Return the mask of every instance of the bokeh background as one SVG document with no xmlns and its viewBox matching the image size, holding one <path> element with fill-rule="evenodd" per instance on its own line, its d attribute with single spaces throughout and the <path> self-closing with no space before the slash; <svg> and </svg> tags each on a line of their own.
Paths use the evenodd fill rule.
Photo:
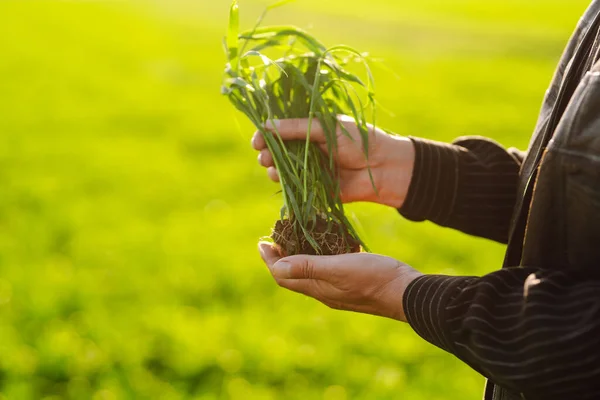
<svg viewBox="0 0 600 400">
<path fill-rule="evenodd" d="M 481 397 L 483 379 L 456 360 L 422 341 L 404 324 L 375 317 L 332 311 L 310 299 L 278 289 L 259 260 L 255 245 L 278 217 L 280 202 L 276 186 L 268 181 L 248 143 L 253 129 L 218 93 L 225 60 L 221 45 L 226 26 L 229 0 L 0 1 L 0 399 L 313 399 L 336 400 L 359 399 L 461 400 Z M 381 124 L 395 132 L 448 141 L 460 135 L 485 135 L 511 146 L 526 148 L 545 89 L 562 50 L 588 0 L 300 0 L 270 14 L 266 23 L 300 25 L 328 44 L 346 43 L 384 60 L 387 69 L 375 67 L 378 99 L 390 112 L 380 114 Z M 389 254 L 427 273 L 484 274 L 501 266 L 503 246 L 424 223 L 404 221 L 395 211 L 372 205 L 351 205 L 374 252 Z M 249 28 L 269 0 L 241 0 L 242 23 Z"/>
</svg>

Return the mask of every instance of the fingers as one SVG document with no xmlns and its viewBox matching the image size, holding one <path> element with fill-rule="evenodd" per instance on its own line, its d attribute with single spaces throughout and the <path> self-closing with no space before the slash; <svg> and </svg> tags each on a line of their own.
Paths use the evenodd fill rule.
<svg viewBox="0 0 600 400">
<path fill-rule="evenodd" d="M 259 154 L 258 161 L 260 165 L 267 168 L 267 172 L 268 176 L 271 180 L 275 182 L 279 182 L 280 178 L 278 173 L 274 165 L 274 161 L 272 155 L 267 149 L 263 149 Z"/>
<path fill-rule="evenodd" d="M 278 172 L 275 167 L 270 167 L 267 169 L 267 173 L 270 179 L 275 182 L 279 182 L 280 180 L 280 178 Z"/>
<path fill-rule="evenodd" d="M 278 173 L 274 165 L 274 161 L 271 153 L 266 149 L 261 150 L 258 157 L 258 161 L 260 165 L 267 168 L 267 172 L 268 176 L 271 180 L 275 182 L 279 182 L 280 178 Z"/>
<path fill-rule="evenodd" d="M 277 283 L 279 286 L 295 292 L 310 296 L 310 297 L 314 297 L 313 290 L 314 282 L 312 281 L 301 279 L 276 279 Z"/>
<path fill-rule="evenodd" d="M 259 251 L 263 260 L 276 280 L 326 280 L 331 276 L 334 269 L 339 263 L 336 259 L 344 256 L 311 256 L 301 255 L 282 258 L 274 245 L 267 242 L 259 242 Z"/>
<path fill-rule="evenodd" d="M 262 134 L 260 131 L 256 131 L 253 136 L 251 140 L 251 144 L 254 150 L 260 151 L 267 148 L 267 146 Z"/>
<path fill-rule="evenodd" d="M 310 290 L 310 281 L 303 279 L 288 279 L 277 276 L 274 271 L 274 266 L 281 258 L 280 254 L 272 244 L 267 242 L 259 242 L 259 251 L 263 260 L 280 286 L 299 293 L 309 294 Z"/>
<path fill-rule="evenodd" d="M 300 255 L 298 256 L 293 256 L 277 261 L 272 267 L 271 272 L 276 279 L 323 280 L 327 281 L 331 277 L 333 268 L 336 262 L 334 256 L 310 256 Z"/>
<path fill-rule="evenodd" d="M 259 246 L 259 252 L 263 260 L 270 270 L 272 267 L 281 257 L 279 253 L 275 247 L 271 243 L 265 242 L 260 242 L 258 246 Z"/>
<path fill-rule="evenodd" d="M 311 120 L 305 118 L 301 119 L 289 119 L 268 121 L 265 125 L 266 129 L 274 133 L 278 133 L 283 140 L 301 140 L 306 138 L 310 131 L 310 137 L 311 141 L 322 143 L 325 143 L 325 135 L 322 127 L 319 121 L 315 118 Z"/>
<path fill-rule="evenodd" d="M 309 131 L 309 119 L 286 119 L 284 120 L 274 120 L 273 122 L 269 121 L 265 124 L 265 128 L 271 132 L 279 134 L 283 140 L 305 140 Z M 325 135 L 321 125 L 318 119 L 313 119 L 310 125 L 310 137 L 311 141 L 319 143 L 325 143 Z M 251 145 L 255 150 L 260 151 L 267 148 L 267 145 L 262 133 L 260 131 L 256 131 L 251 140 Z"/>
<path fill-rule="evenodd" d="M 298 293 L 314 298 L 328 307 L 337 310 L 352 310 L 353 307 L 350 306 L 341 301 L 332 300 L 329 296 L 330 296 L 332 290 L 332 286 L 323 281 L 300 279 L 276 279 L 279 286 Z"/>
<path fill-rule="evenodd" d="M 267 149 L 262 149 L 264 150 L 261 150 L 258 156 L 258 161 L 261 166 L 266 167 L 270 167 L 274 166 L 274 161 L 272 155 Z"/>
<path fill-rule="evenodd" d="M 313 119 L 311 123 L 309 119 L 286 119 L 280 120 L 268 121 L 265 125 L 266 129 L 271 132 L 279 134 L 283 140 L 302 140 L 306 138 L 310 129 L 310 140 L 319 143 L 325 143 L 325 136 L 321 125 L 317 119 Z M 263 135 L 260 131 L 256 131 L 252 138 L 251 143 L 252 147 L 259 152 L 258 161 L 260 165 L 267 168 L 268 177 L 275 182 L 280 182 L 280 177 L 275 167 L 272 154 L 268 151 L 267 144 Z"/>
</svg>

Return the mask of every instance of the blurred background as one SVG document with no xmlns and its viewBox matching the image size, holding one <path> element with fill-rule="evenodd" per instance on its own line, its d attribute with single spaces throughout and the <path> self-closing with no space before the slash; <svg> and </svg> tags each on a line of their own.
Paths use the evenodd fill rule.
<svg viewBox="0 0 600 400">
<path fill-rule="evenodd" d="M 226 29 L 229 0 L 122 0 L 84 1 L 0 0 L 0 399 L 322 399 L 326 400 L 377 399 L 444 400 L 481 398 L 483 379 L 456 360 L 422 341 L 404 324 L 375 317 L 332 311 L 312 300 L 277 288 L 259 259 L 256 244 L 278 218 L 281 200 L 248 146 L 253 129 L 219 94 L 225 60 L 221 43 Z M 507 146 L 526 148 L 543 95 L 565 43 L 589 0 L 298 0 L 268 15 L 267 24 L 293 24 L 308 29 L 328 45 L 346 43 L 384 60 L 387 69 L 375 67 L 378 100 L 391 112 L 380 114 L 380 123 L 394 132 L 447 141 L 461 135 L 487 135 Z M 424 223 L 405 222 L 394 210 L 371 205 L 351 205 L 373 251 L 393 256 L 427 273 L 484 274 L 501 266 L 503 246 Z M 240 0 L 243 27 L 249 28 L 270 0 Z"/>
</svg>

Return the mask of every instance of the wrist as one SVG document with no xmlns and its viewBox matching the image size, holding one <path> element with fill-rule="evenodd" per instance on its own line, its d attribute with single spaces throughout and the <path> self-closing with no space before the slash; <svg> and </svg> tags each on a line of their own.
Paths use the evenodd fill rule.
<svg viewBox="0 0 600 400">
<path fill-rule="evenodd" d="M 386 151 L 384 160 L 381 170 L 381 185 L 379 185 L 379 196 L 376 202 L 385 205 L 398 209 L 402 207 L 406 199 L 412 179 L 415 160 L 415 147 L 413 142 L 409 138 L 397 136 L 387 136 L 388 142 L 385 147 Z"/>
<path fill-rule="evenodd" d="M 398 274 L 397 278 L 390 282 L 383 293 L 382 298 L 383 309 L 385 317 L 403 322 L 407 322 L 407 319 L 404 310 L 403 298 L 407 288 L 416 279 L 425 275 L 407 265 L 403 265 L 398 268 Z"/>
</svg>

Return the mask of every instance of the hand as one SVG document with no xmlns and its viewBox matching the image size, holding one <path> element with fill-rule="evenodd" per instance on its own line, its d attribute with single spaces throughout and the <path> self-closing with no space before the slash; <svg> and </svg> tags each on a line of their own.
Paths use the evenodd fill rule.
<svg viewBox="0 0 600 400">
<path fill-rule="evenodd" d="M 282 287 L 312 297 L 330 307 L 335 309 L 359 312 L 386 317 L 406 322 L 402 301 L 404 291 L 411 282 L 422 274 L 408 266 L 388 257 L 365 253 L 359 253 L 334 256 L 313 256 L 301 255 L 282 258 L 270 243 L 259 243 L 260 253 L 277 283 Z"/>
<path fill-rule="evenodd" d="M 389 135 L 382 131 L 369 126 L 370 132 L 369 136 L 368 163 L 363 148 L 361 136 L 352 118 L 340 115 L 339 121 L 345 128 L 352 138 L 346 135 L 338 125 L 337 137 L 338 147 L 334 158 L 339 168 L 340 178 L 341 196 L 344 203 L 363 201 L 378 203 L 397 208 L 402 206 L 406 197 L 412 176 L 414 161 L 414 144 L 407 138 Z M 274 126 L 269 122 L 266 127 L 272 132 L 276 132 L 285 140 L 306 140 L 308 129 L 308 119 L 289 119 L 276 121 Z M 252 140 L 253 148 L 259 151 L 259 163 L 268 169 L 268 176 L 275 181 L 279 180 L 272 157 L 260 132 L 256 132 Z M 311 141 L 318 143 L 323 151 L 327 152 L 324 131 L 316 118 L 312 124 L 310 137 Z M 369 165 L 379 197 L 374 190 L 369 175 Z"/>
</svg>

